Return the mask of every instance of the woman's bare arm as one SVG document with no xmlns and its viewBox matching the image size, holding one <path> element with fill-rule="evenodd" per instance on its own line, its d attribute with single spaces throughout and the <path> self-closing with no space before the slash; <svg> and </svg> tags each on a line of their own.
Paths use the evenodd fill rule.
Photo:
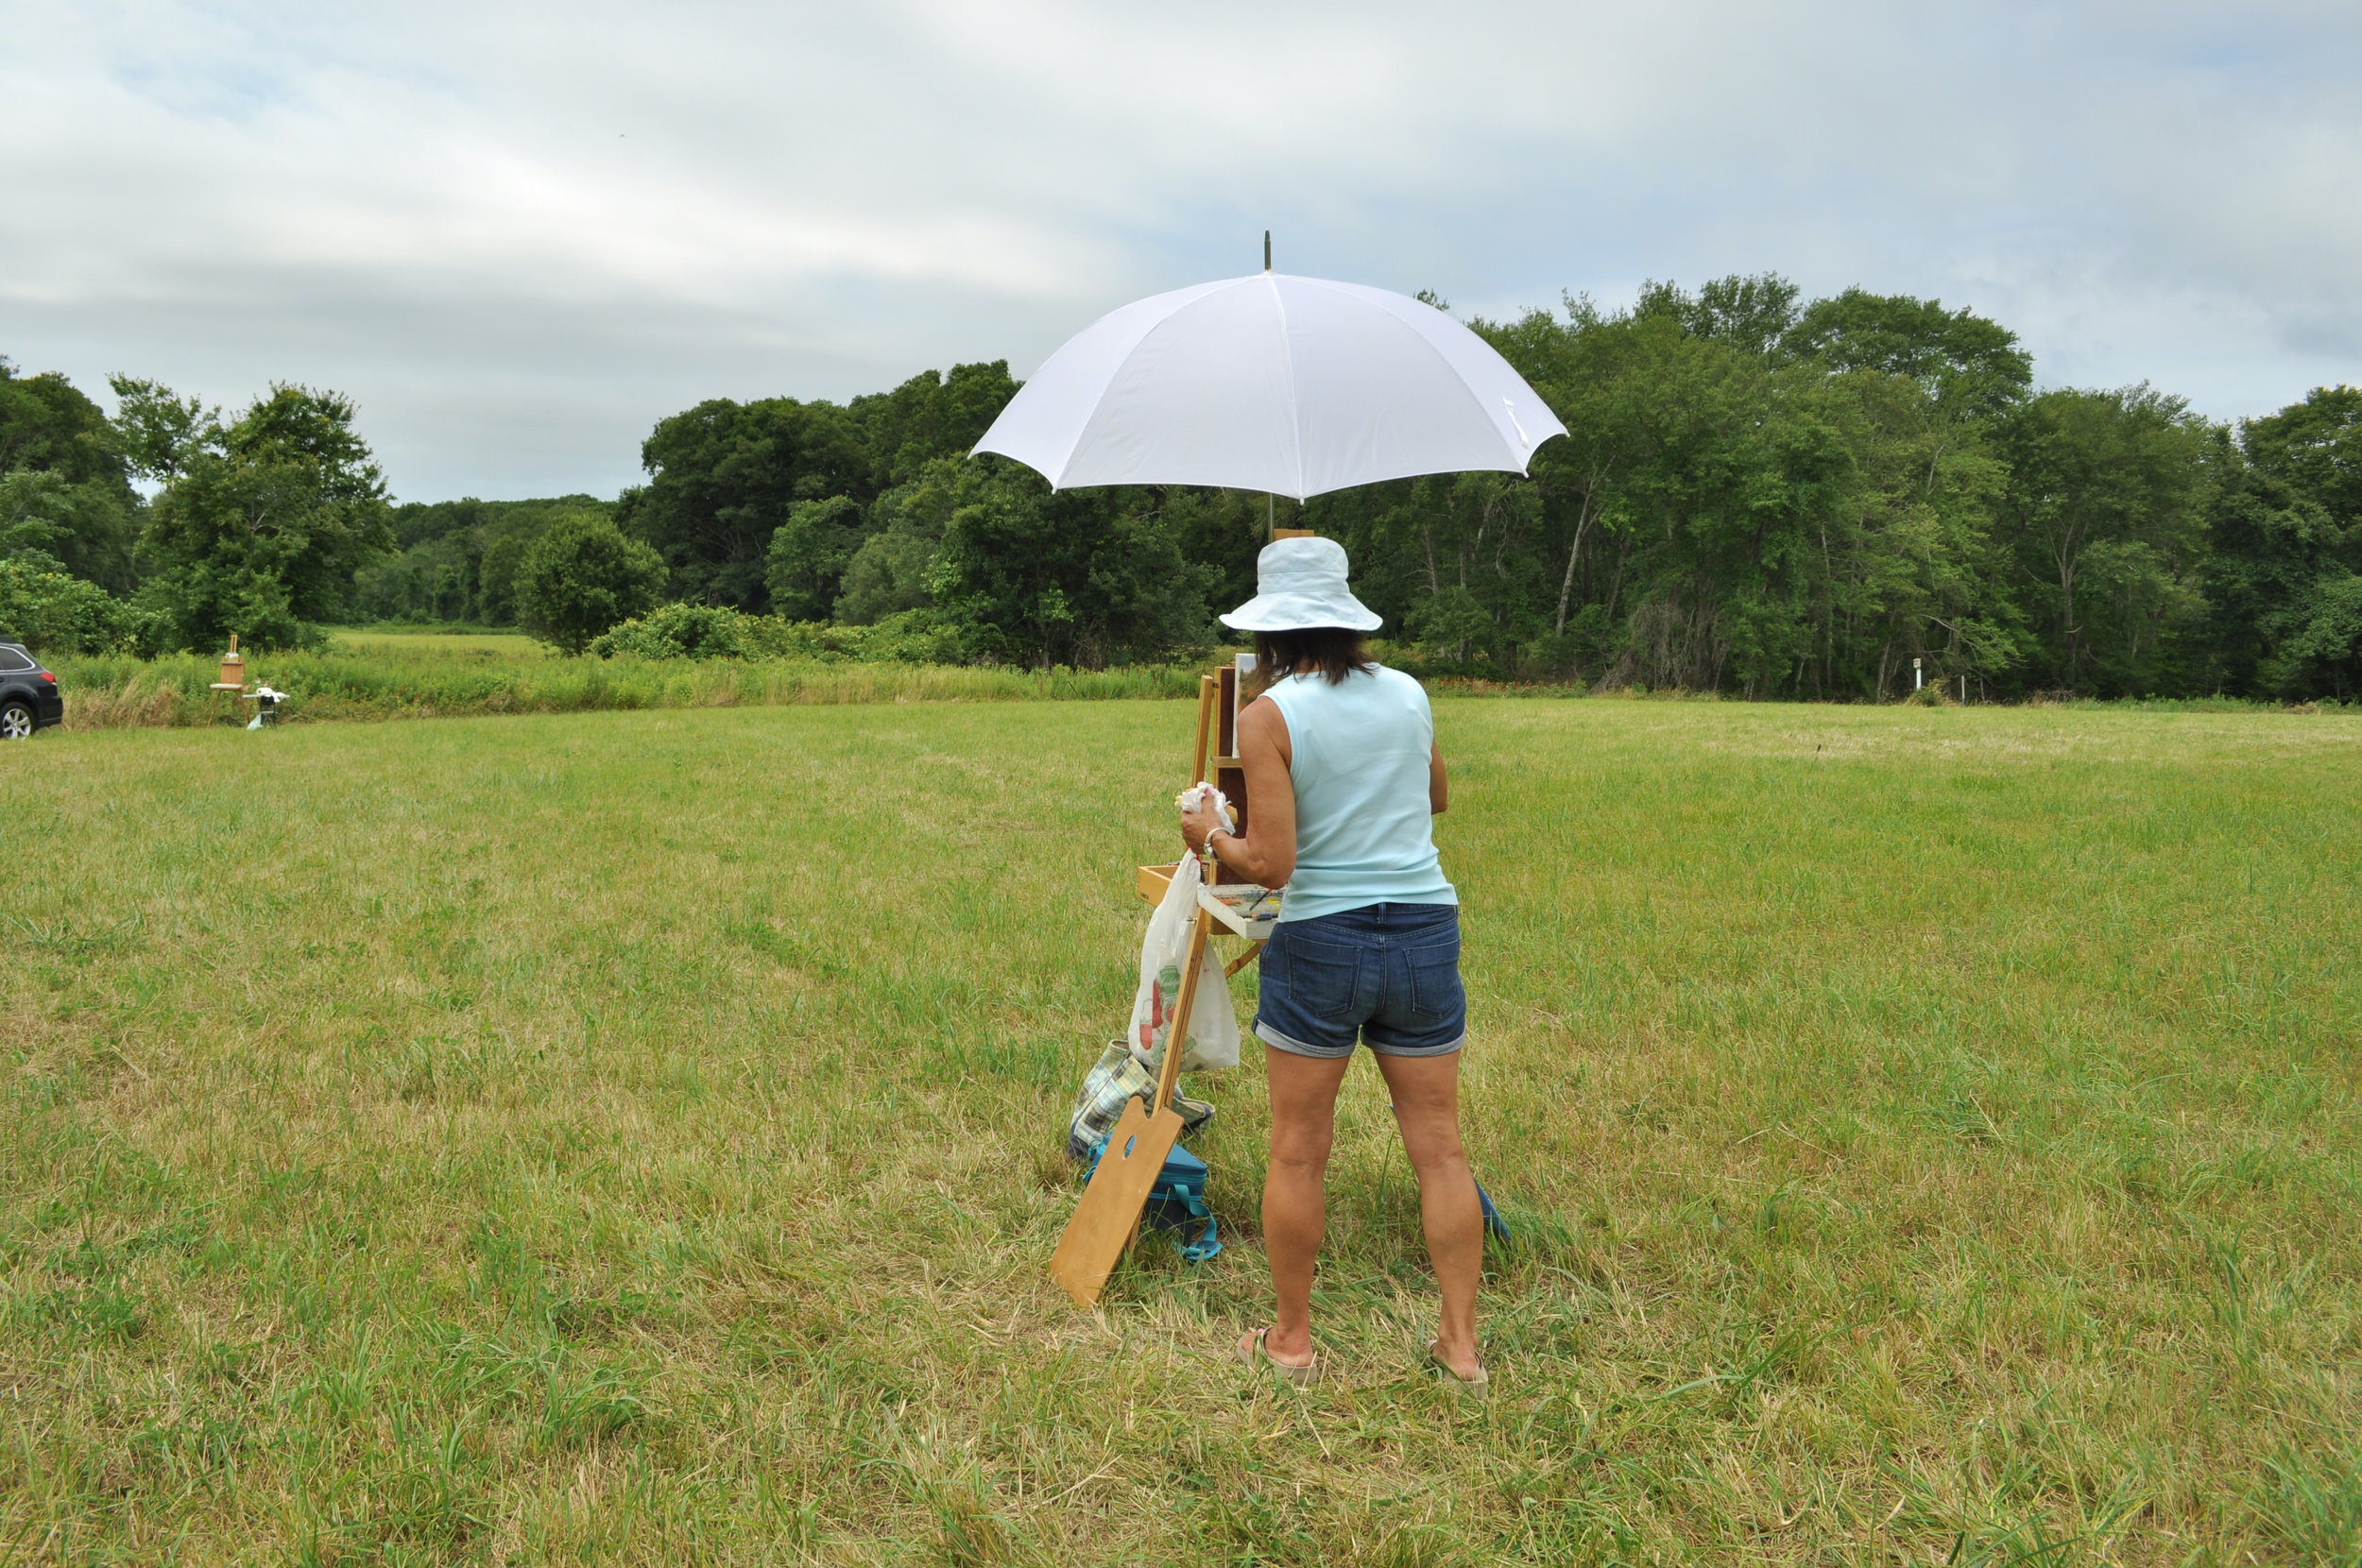
<svg viewBox="0 0 2362 1568">
<path fill-rule="evenodd" d="M 1446 767 L 1440 754 L 1440 745 L 1431 748 L 1429 777 L 1430 809 L 1432 814 L 1442 814 L 1447 810 L 1448 787 Z"/>
<path fill-rule="evenodd" d="M 1241 712 L 1238 725 L 1240 758 L 1245 773 L 1250 811 L 1246 833 L 1241 837 L 1219 835 L 1215 853 L 1223 864 L 1265 888 L 1282 886 L 1293 873 L 1296 851 L 1295 801 L 1290 771 L 1292 749 L 1286 723 L 1275 703 L 1258 698 Z M 1184 841 L 1193 852 L 1201 849 L 1217 820 L 1210 807 L 1183 816 Z"/>
</svg>

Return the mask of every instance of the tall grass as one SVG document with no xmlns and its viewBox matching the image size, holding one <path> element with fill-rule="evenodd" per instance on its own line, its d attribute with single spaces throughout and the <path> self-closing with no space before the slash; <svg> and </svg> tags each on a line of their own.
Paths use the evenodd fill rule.
<svg viewBox="0 0 2362 1568">
<path fill-rule="evenodd" d="M 259 656 L 248 662 L 248 680 L 265 682 L 294 698 L 278 715 L 281 723 L 628 709 L 933 701 L 1001 702 L 1044 698 L 1087 700 L 1195 695 L 1196 670 L 1159 666 L 1092 672 L 1064 669 L 1037 672 L 952 666 L 776 660 L 755 662 L 521 657 L 487 649 L 400 646 L 390 638 L 361 649 Z M 210 687 L 219 673 L 218 658 L 180 656 L 153 660 L 105 656 L 62 658 L 52 663 L 65 696 L 68 729 L 243 724 L 253 707 Z"/>
<path fill-rule="evenodd" d="M 1983 1564 L 2352 1562 L 2362 1546 L 2362 1126 L 2353 1047 L 2362 1036 L 2362 722 L 2344 716 L 1442 701 L 1454 791 L 1439 837 L 1466 905 L 1471 1150 L 1518 1237 L 1490 1258 L 1482 1313 L 1496 1397 L 1463 1406 L 1418 1371 L 1433 1304 L 1412 1192 L 1376 1074 L 1357 1065 L 1343 1101 L 1317 1323 L 1332 1375 L 1307 1391 L 1246 1374 L 1226 1347 L 1269 1312 L 1255 1228 L 1267 1113 L 1259 1062 L 1190 1083 L 1221 1108 L 1200 1139 L 1229 1253 L 1195 1268 L 1151 1243 L 1119 1272 L 1100 1313 L 1075 1313 L 1043 1270 L 1078 1190 L 1061 1150 L 1074 1084 L 1125 1012 L 1141 920 L 1128 867 L 1169 852 L 1187 709 L 1150 704 L 747 707 L 286 729 L 66 734 L 0 750 L 15 840 L 0 1123 L 0 1540 L 53 1562 L 1941 1562 Z"/>
</svg>

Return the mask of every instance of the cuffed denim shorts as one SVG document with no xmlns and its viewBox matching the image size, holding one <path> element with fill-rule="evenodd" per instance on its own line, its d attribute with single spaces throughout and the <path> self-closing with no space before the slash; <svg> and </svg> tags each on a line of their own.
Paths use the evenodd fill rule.
<svg viewBox="0 0 2362 1568">
<path fill-rule="evenodd" d="M 1351 1055 L 1359 1039 L 1378 1054 L 1434 1057 L 1458 1051 L 1465 1042 L 1465 996 L 1459 971 L 1460 937 L 1456 905 L 1380 903 L 1304 921 L 1283 921 L 1275 928 L 1260 958 L 1259 1001 L 1253 1031 L 1268 1046 L 1292 1054 L 1331 1060 Z"/>
</svg>

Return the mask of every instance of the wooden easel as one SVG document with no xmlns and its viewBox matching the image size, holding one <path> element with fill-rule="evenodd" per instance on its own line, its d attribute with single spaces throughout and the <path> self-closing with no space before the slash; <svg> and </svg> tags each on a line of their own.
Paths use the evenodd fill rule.
<svg viewBox="0 0 2362 1568">
<path fill-rule="evenodd" d="M 227 699 L 218 696 L 209 699 L 208 723 L 213 722 L 225 702 L 234 719 L 239 699 L 245 692 L 245 663 L 237 648 L 238 635 L 232 632 L 229 637 L 229 647 L 220 663 L 220 678 L 209 687 L 212 693 L 230 693 Z"/>
<path fill-rule="evenodd" d="M 1117 1262 L 1135 1240 L 1146 1198 L 1182 1130 L 1182 1119 L 1171 1105 L 1208 942 L 1217 929 L 1216 915 L 1201 905 L 1192 929 L 1152 1099 L 1132 1099 L 1111 1133 L 1092 1178 L 1052 1259 L 1051 1274 L 1081 1307 L 1093 1307 Z M 1235 754 L 1240 672 L 1233 666 L 1201 679 L 1196 736 L 1190 766 L 1192 783 L 1208 779 L 1208 741 L 1214 746 L 1210 775 L 1233 805 L 1241 832 L 1246 827 L 1247 804 L 1243 772 Z M 1137 889 L 1152 905 L 1161 901 L 1179 862 L 1170 866 L 1138 867 Z M 1258 942 L 1224 972 L 1234 976 L 1261 951 Z M 1215 861 L 1217 881 L 1242 880 Z"/>
</svg>

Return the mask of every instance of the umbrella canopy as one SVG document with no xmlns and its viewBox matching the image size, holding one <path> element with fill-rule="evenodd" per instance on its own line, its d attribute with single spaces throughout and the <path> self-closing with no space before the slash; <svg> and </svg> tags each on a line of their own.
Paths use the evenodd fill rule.
<svg viewBox="0 0 2362 1568">
<path fill-rule="evenodd" d="M 1421 474 L 1475 470 L 1526 471 L 1533 449 L 1566 428 L 1498 352 L 1448 315 L 1415 299 L 1378 288 L 1266 272 L 1157 295 L 1111 312 L 1061 347 L 1014 398 L 973 450 L 1001 453 L 1038 470 L 1057 488 L 1125 484 L 1180 484 L 1258 490 L 1302 499 L 1345 487 Z"/>
</svg>

